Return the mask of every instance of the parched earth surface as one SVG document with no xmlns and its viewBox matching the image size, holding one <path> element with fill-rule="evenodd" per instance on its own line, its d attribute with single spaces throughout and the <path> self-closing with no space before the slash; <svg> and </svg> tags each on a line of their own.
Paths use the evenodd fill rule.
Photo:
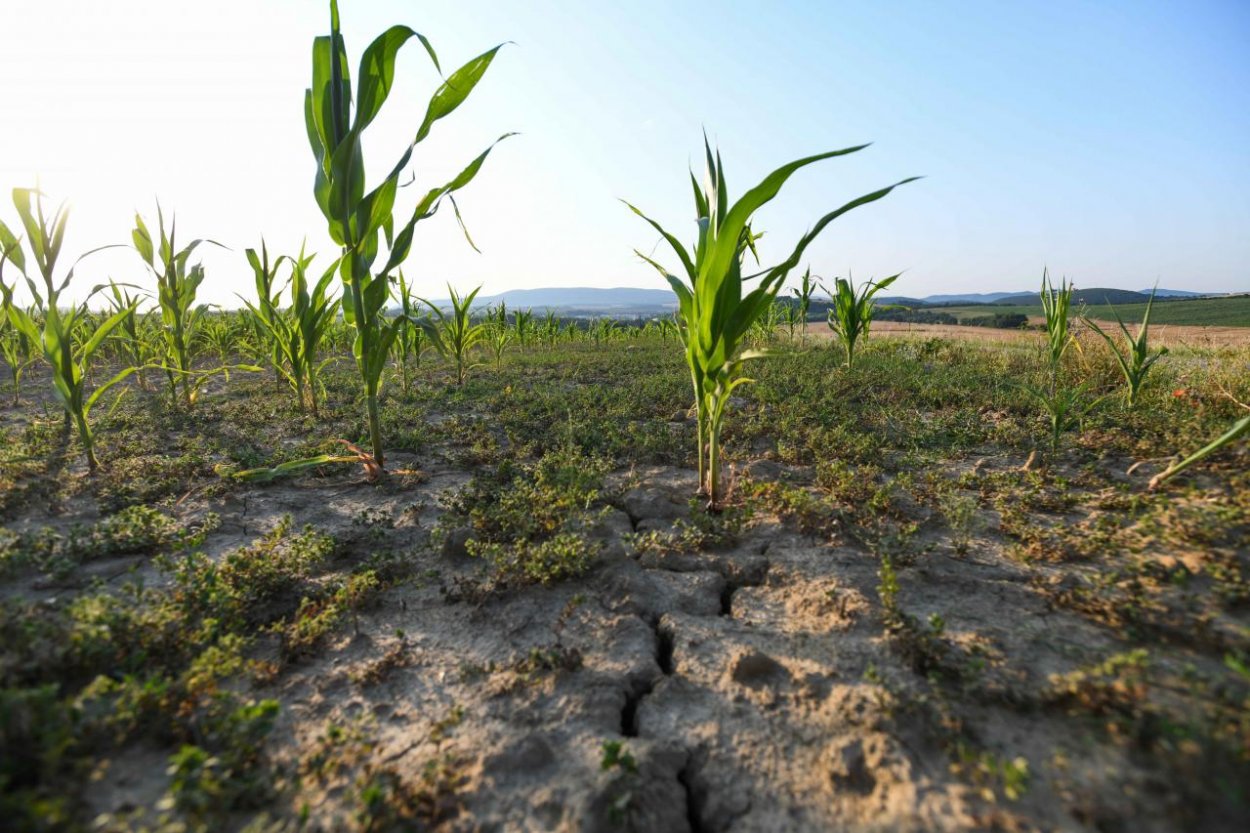
<svg viewBox="0 0 1250 833">
<path fill-rule="evenodd" d="M 193 546 L 210 560 L 276 557 L 304 526 L 333 541 L 332 553 L 247 615 L 247 671 L 235 669 L 214 685 L 236 696 L 281 705 L 252 762 L 260 789 L 241 798 L 201 776 L 190 788 L 169 756 L 179 743 L 211 744 L 194 720 L 178 733 L 129 729 L 121 745 L 95 741 L 79 799 L 98 830 L 172 830 L 168 818 L 201 818 L 213 830 L 696 831 L 1245 830 L 1250 701 L 1248 584 L 1250 502 L 1236 473 L 1243 450 L 1166 498 L 1146 496 L 1144 484 L 1164 463 L 1105 449 L 1097 429 L 1049 465 L 1026 447 L 984 441 L 928 465 L 894 463 L 894 451 L 830 449 L 828 466 L 793 458 L 783 445 L 736 454 L 731 509 L 711 517 L 694 502 L 695 472 L 678 464 L 609 465 L 588 490 L 525 491 L 544 542 L 574 529 L 579 546 L 522 575 L 479 546 L 514 508 L 512 487 L 483 491 L 480 482 L 542 483 L 598 466 L 578 452 L 547 474 L 510 462 L 507 431 L 480 424 L 502 447 L 472 463 L 460 442 L 390 455 L 387 478 L 371 483 L 354 467 L 325 468 L 267 483 L 230 484 L 204 466 L 156 503 L 181 529 L 202 530 Z M 2 584 L 4 600 L 51 613 L 81 593 L 122 594 L 123 584 L 186 595 L 197 585 L 146 551 L 85 558 L 71 572 L 17 571 Z M 33 477 L 6 528 L 19 541 L 105 520 L 109 493 L 70 465 L 71 495 L 44 502 Z M 299 636 L 347 573 L 376 562 L 380 582 L 315 638 Z M 735 425 L 752 425 L 774 400 L 764 379 L 759 401 L 736 401 Z M 690 417 L 682 410 L 658 418 L 656 435 L 688 440 Z M 244 551 L 278 528 L 278 549 Z M 426 424 L 451 433 L 450 423 L 427 413 Z M 1010 417 L 982 408 L 986 424 Z"/>
<path fill-rule="evenodd" d="M 421 484 L 378 489 L 352 477 L 330 488 L 312 482 L 240 491 L 223 504 L 182 504 L 187 517 L 215 510 L 229 518 L 205 542 L 210 553 L 241 545 L 287 516 L 361 544 L 358 518 L 366 509 L 392 546 L 414 554 L 416 578 L 386 591 L 337 636 L 254 691 L 284 707 L 269 744 L 278 768 L 299 769 L 311 750 L 326 748 L 327 726 L 345 733 L 330 746 L 343 763 L 274 817 L 308 815 L 313 830 L 350 828 L 358 771 L 364 765 L 416 784 L 437 765 L 444 804 L 431 813 L 441 830 L 645 830 L 649 831 L 1183 829 L 1190 813 L 1152 764 L 1101 738 L 1098 721 L 1074 721 L 1042 696 L 1054 675 L 1115 651 L 1119 635 L 1055 606 L 1034 569 L 1006 560 L 992 535 L 956 555 L 944 542 L 902 573 L 901 605 L 920 620 L 941 616 L 946 656 L 930 667 L 892 645 L 879 596 L 880 560 L 861 545 L 797 531 L 776 518 L 760 518 L 731 545 L 693 552 L 636 552 L 624 542 L 639 531 L 667 531 L 689 515 L 694 473 L 663 467 L 615 474 L 616 499 L 590 533 L 603 547 L 589 575 L 559 584 L 491 592 L 473 584 L 483 571 L 455 535 L 431 548 L 439 495 L 464 485 L 465 473 L 432 469 Z M 161 751 L 139 747 L 101 765 L 87 796 L 96 813 L 114 813 L 157 805 L 167 783 Z M 1008 800 L 997 767 L 1023 759 L 1048 772 Z M 933 675 L 966 675 L 968 701 L 946 704 L 917 670 Z M 991 752 L 988 758 L 952 762 L 953 736 Z M 633 764 L 604 767 L 604 743 L 618 741 Z M 765 461 L 752 469 L 760 479 L 804 476 Z M 101 562 L 92 567 L 105 577 L 124 573 L 125 563 Z"/>
</svg>

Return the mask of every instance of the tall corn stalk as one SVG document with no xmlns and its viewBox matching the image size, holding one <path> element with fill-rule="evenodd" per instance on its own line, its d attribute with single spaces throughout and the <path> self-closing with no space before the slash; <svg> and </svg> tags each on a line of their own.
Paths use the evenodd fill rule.
<svg viewBox="0 0 1250 833">
<path fill-rule="evenodd" d="M 493 144 L 447 183 L 430 189 L 418 202 L 409 219 L 396 226 L 394 212 L 396 192 L 416 146 L 428 136 L 435 122 L 449 115 L 463 103 L 490 66 L 502 45 L 494 47 L 457 69 L 436 89 L 414 138 L 397 162 L 372 191 L 367 192 L 362 146 L 363 133 L 381 110 L 393 86 L 397 52 L 412 38 L 417 38 L 436 69 L 441 71 L 435 50 L 426 38 L 405 25 L 392 26 L 367 47 L 360 60 L 356 93 L 353 99 L 346 49 L 340 31 L 338 3 L 330 0 L 331 33 L 314 40 L 312 85 L 305 93 L 305 119 L 308 136 L 317 165 L 314 193 L 333 241 L 341 247 L 340 274 L 344 284 L 343 314 L 356 331 L 352 350 L 363 381 L 373 459 L 380 468 L 385 460 L 377 401 L 382 375 L 400 324 L 398 318 L 387 318 L 385 307 L 390 294 L 389 277 L 405 260 L 411 250 L 416 223 L 433 215 L 446 197 L 454 204 L 454 192 L 466 186 L 479 172 Z M 375 270 L 384 235 L 387 251 L 380 270 Z"/>
<path fill-rule="evenodd" d="M 828 152 L 800 159 L 778 168 L 731 206 L 719 153 L 714 155 L 705 137 L 706 177 L 702 187 L 691 173 L 698 229 L 697 241 L 692 251 L 634 206 L 626 204 L 663 236 L 679 259 L 685 277 L 677 277 L 647 255 L 637 254 L 664 275 L 678 297 L 688 365 L 691 373 L 697 417 L 699 491 L 709 497 L 708 508 L 717 510 L 723 505 L 720 440 L 726 408 L 733 390 L 750 380 L 741 375 L 744 362 L 762 353 L 745 349 L 745 339 L 756 319 L 771 305 L 790 271 L 796 266 L 807 246 L 831 221 L 853 209 L 879 199 L 914 177 L 858 198 L 825 215 L 799 240 L 790 256 L 777 265 L 749 275 L 743 275 L 743 260 L 758 236 L 751 231 L 751 220 L 756 211 L 773 199 L 794 171 L 818 161 L 857 152 L 867 145 Z M 746 290 L 751 281 L 757 281 L 753 289 Z"/>
</svg>

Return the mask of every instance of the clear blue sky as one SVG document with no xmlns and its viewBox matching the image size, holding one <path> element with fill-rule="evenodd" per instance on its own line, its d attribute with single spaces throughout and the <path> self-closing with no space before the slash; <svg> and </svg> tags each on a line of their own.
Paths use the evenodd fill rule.
<svg viewBox="0 0 1250 833">
<path fill-rule="evenodd" d="M 444 280 L 465 286 L 663 285 L 631 252 L 654 247 L 656 235 L 615 200 L 628 197 L 688 239 L 693 227 L 686 167 L 698 157 L 703 127 L 722 150 L 735 195 L 781 162 L 810 153 L 872 140 L 861 154 L 823 163 L 798 175 L 761 218 L 765 256 L 779 257 L 814 218 L 851 197 L 912 174 L 927 177 L 834 224 L 808 253 L 817 274 L 871 277 L 906 270 L 896 287 L 902 294 L 1033 289 L 1044 264 L 1084 286 L 1166 287 L 1213 291 L 1250 291 L 1250 2 L 776 2 L 425 2 L 342 0 L 345 33 L 352 59 L 388 24 L 404 22 L 429 36 L 449 67 L 502 40 L 512 40 L 471 100 L 416 152 L 418 184 L 440 182 L 503 131 L 523 133 L 500 147 L 460 203 L 482 255 L 464 245 L 448 212 L 423 228 L 407 270 L 423 293 L 436 294 Z M 236 251 L 209 254 L 206 294 L 220 303 L 252 288 L 241 250 L 266 235 L 274 249 L 331 249 L 310 194 L 313 168 L 300 112 L 312 37 L 327 27 L 325 4 L 308 0 L 196 3 L 125 0 L 105 5 L 49 0 L 8 9 L 0 36 L 0 72 L 6 80 L 5 126 L 0 135 L 0 188 L 29 184 L 38 173 L 47 191 L 76 205 L 71 247 L 126 241 L 134 208 L 150 211 L 157 194 L 189 234 L 216 238 Z M 414 44 L 400 61 L 400 82 L 365 151 L 371 171 L 388 166 L 418 122 L 437 77 Z M 112 252 L 82 267 L 87 277 L 139 278 L 137 257 Z"/>
</svg>

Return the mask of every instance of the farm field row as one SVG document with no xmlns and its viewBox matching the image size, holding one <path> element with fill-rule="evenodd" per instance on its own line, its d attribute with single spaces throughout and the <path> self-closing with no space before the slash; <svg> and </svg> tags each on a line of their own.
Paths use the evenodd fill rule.
<svg viewBox="0 0 1250 833">
<path fill-rule="evenodd" d="M 320 418 L 300 413 L 283 380 L 252 371 L 214 377 L 175 420 L 164 394 L 133 389 L 99 423 L 100 472 L 89 478 L 35 370 L 22 402 L 5 397 L 0 432 L 0 695 L 6 707 L 7 817 L 103 818 L 101 830 L 156 829 L 161 813 L 211 829 L 258 829 L 377 830 L 409 826 L 680 830 L 729 824 L 859 829 L 928 824 L 951 830 L 1061 828 L 1095 817 L 1106 828 L 1235 830 L 1244 813 L 1250 648 L 1250 451 L 1235 446 L 1156 493 L 1144 485 L 1174 455 L 1224 428 L 1250 394 L 1250 348 L 1176 348 L 1153 372 L 1134 411 L 1113 396 L 1037 461 L 1048 428 L 1017 383 L 1044 373 L 1033 344 L 871 336 L 852 370 L 828 341 L 775 339 L 776 357 L 758 362 L 725 427 L 724 452 L 732 489 L 719 515 L 691 499 L 696 480 L 688 375 L 674 336 L 621 331 L 601 342 L 530 344 L 458 376 L 454 363 L 426 358 L 381 393 L 390 475 L 371 481 L 357 463 L 329 463 L 265 482 L 232 474 L 329 453 L 369 435 L 346 354 L 326 368 Z M 1098 345 L 1066 354 L 1063 372 L 1114 392 L 1120 372 Z"/>
<path fill-rule="evenodd" d="M 1250 295 L 1221 298 L 1182 300 L 1155 300 L 1151 317 L 1152 324 L 1161 325 L 1242 327 L 1250 329 Z M 1040 304 L 1024 305 L 978 305 L 935 307 L 933 311 L 948 313 L 961 320 L 997 314 L 1024 314 L 1035 318 L 1043 313 Z M 1125 304 L 1114 307 L 1116 311 L 1126 323 L 1139 322 L 1145 312 L 1146 304 Z M 1098 321 L 1115 321 L 1115 316 L 1107 305 L 1092 304 L 1083 308 L 1083 313 Z"/>
</svg>

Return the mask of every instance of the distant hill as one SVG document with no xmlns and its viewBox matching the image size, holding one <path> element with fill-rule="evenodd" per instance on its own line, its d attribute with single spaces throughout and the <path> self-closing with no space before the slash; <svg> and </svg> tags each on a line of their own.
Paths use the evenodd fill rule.
<svg viewBox="0 0 1250 833">
<path fill-rule="evenodd" d="M 876 296 L 873 301 L 878 305 L 899 305 L 911 307 L 927 306 L 930 302 L 926 299 L 920 299 L 902 296 Z"/>
<path fill-rule="evenodd" d="M 993 305 L 1016 306 L 1038 303 L 1038 293 L 1034 291 L 1023 292 L 1009 292 L 942 294 L 929 295 L 921 298 L 899 296 L 877 297 L 878 304 L 897 304 L 912 307 L 933 307 L 978 305 Z M 1073 300 L 1078 303 L 1097 304 L 1144 303 L 1149 299 L 1150 290 L 1139 292 L 1107 288 L 1076 289 Z M 1160 288 L 1155 295 L 1157 299 L 1173 299 L 1206 297 L 1205 293 Z"/>
<path fill-rule="evenodd" d="M 478 310 L 504 302 L 511 309 L 553 310 L 567 316 L 586 317 L 605 315 L 619 317 L 667 315 L 677 307 L 676 297 L 670 290 L 627 287 L 602 288 L 594 287 L 545 287 L 511 290 L 475 299 L 474 307 Z M 900 305 L 910 308 L 987 307 L 985 314 L 999 311 L 1002 307 L 1034 306 L 1038 304 L 1038 292 L 1011 292 L 937 294 L 920 298 L 905 296 L 878 296 L 876 300 L 879 305 Z M 1145 303 L 1150 293 L 1107 288 L 1076 289 L 1074 300 L 1076 305 L 1099 306 Z M 1172 301 L 1204 297 L 1204 293 L 1159 288 L 1157 299 Z M 815 299 L 814 312 L 819 312 L 821 302 L 828 300 L 822 295 Z M 450 306 L 446 299 L 435 299 L 434 303 L 443 308 Z M 782 297 L 790 297 L 787 291 Z"/>
<path fill-rule="evenodd" d="M 489 296 L 480 295 L 475 299 L 474 308 L 497 305 L 502 301 L 511 309 L 598 310 L 609 312 L 673 309 L 677 306 L 677 299 L 671 290 L 626 287 L 606 288 L 582 287 L 555 287 L 551 288 L 516 289 Z M 441 306 L 449 306 L 449 301 L 442 299 L 433 302 Z"/>
<path fill-rule="evenodd" d="M 923 300 L 925 303 L 932 304 L 957 303 L 993 303 L 1002 299 L 1018 295 L 1020 293 L 1002 292 L 987 293 L 943 294 L 926 296 Z"/>
<path fill-rule="evenodd" d="M 1234 295 L 1157 299 L 1152 312 L 1151 325 L 1221 326 L 1250 327 L 1250 294 L 1238 296 Z M 1043 312 L 1038 296 L 1027 296 L 1027 302 L 1019 305 L 983 304 L 932 307 L 927 309 L 952 315 L 962 322 L 975 318 L 982 318 L 993 313 L 1013 313 L 1040 317 Z M 1140 321 L 1145 311 L 1146 303 L 1117 303 L 1113 308 L 1101 302 L 1090 302 L 1085 307 L 1085 313 L 1095 319 L 1113 321 L 1117 313 L 1127 322 Z"/>
<path fill-rule="evenodd" d="M 1149 300 L 1149 294 L 1132 291 L 1107 288 L 1093 288 L 1089 289 L 1078 289 L 1073 292 L 1073 303 L 1078 304 L 1100 305 L 1109 303 L 1114 305 L 1119 304 L 1144 303 Z M 1038 293 L 1024 293 L 1005 297 L 993 302 L 993 305 L 1014 306 L 1038 303 Z"/>
<path fill-rule="evenodd" d="M 1155 293 L 1157 298 L 1177 298 L 1200 297 L 1207 295 L 1207 293 L 1159 288 Z M 1147 296 L 1151 293 L 1151 289 L 1148 288 L 1143 290 L 1138 291 Z"/>
</svg>

